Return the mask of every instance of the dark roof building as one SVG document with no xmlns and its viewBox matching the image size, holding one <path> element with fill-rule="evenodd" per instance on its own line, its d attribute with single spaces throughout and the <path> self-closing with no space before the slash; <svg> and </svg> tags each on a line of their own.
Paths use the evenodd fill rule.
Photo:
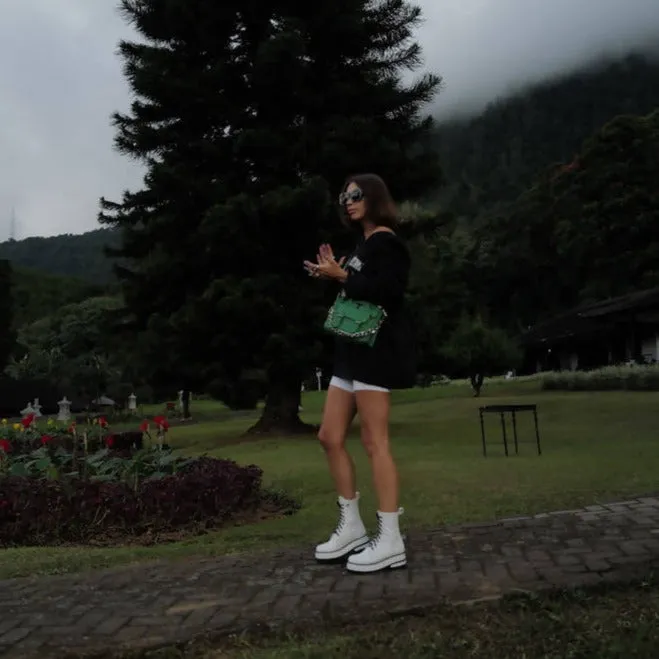
<svg viewBox="0 0 659 659">
<path fill-rule="evenodd" d="M 527 352 L 527 362 L 535 361 L 535 369 L 528 364 L 526 370 L 551 370 L 591 368 L 634 360 L 638 362 L 659 362 L 659 288 L 653 288 L 593 303 L 581 305 L 565 313 L 532 326 L 521 338 L 521 342 Z"/>
</svg>

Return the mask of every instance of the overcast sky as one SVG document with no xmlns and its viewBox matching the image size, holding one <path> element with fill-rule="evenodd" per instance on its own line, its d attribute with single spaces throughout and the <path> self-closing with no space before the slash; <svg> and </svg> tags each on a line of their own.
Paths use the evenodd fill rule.
<svg viewBox="0 0 659 659">
<path fill-rule="evenodd" d="M 116 53 L 117 41 L 132 34 L 117 14 L 114 0 L 0 0 L 0 240 L 9 237 L 11 208 L 16 208 L 17 237 L 78 233 L 95 228 L 99 196 L 117 199 L 126 187 L 135 188 L 141 184 L 141 172 L 135 164 L 113 151 L 109 114 L 127 108 L 128 92 Z M 522 84 L 567 71 L 596 56 L 620 53 L 659 37 L 659 0 L 431 0 L 416 0 L 424 7 L 426 22 L 419 34 L 428 67 L 444 77 L 445 86 L 437 101 L 436 111 L 441 118 L 465 109 L 472 110 Z"/>
</svg>

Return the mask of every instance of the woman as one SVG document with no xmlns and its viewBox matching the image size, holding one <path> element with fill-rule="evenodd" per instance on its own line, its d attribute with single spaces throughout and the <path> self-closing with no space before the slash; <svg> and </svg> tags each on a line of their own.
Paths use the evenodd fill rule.
<svg viewBox="0 0 659 659">
<path fill-rule="evenodd" d="M 399 515 L 403 512 L 398 507 L 399 486 L 397 469 L 390 450 L 389 432 L 390 390 L 413 387 L 415 378 L 414 354 L 411 329 L 404 310 L 404 297 L 410 269 L 410 257 L 405 245 L 394 232 L 397 218 L 395 205 L 384 181 L 373 173 L 350 177 L 339 199 L 345 222 L 358 229 L 361 235 L 356 250 L 348 259 L 337 262 L 329 245 L 321 246 L 316 263 L 306 261 L 304 265 L 311 276 L 334 280 L 341 284 L 348 297 L 381 305 L 388 314 L 372 347 L 337 338 L 333 374 L 328 391 L 319 438 L 325 452 L 338 495 L 340 515 L 338 525 L 328 541 L 316 547 L 315 558 L 320 561 L 338 561 L 348 558 L 346 568 L 354 572 L 370 572 L 406 566 L 406 551 L 399 527 Z M 354 464 L 345 447 L 347 431 L 356 413 L 360 417 L 361 439 L 369 458 L 379 506 L 377 512 L 378 530 L 370 541 L 359 512 L 359 494 L 356 489 Z"/>
</svg>

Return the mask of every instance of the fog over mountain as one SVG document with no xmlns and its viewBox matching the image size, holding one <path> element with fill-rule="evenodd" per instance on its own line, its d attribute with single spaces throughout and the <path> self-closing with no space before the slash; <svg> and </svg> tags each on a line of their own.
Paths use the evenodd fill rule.
<svg viewBox="0 0 659 659">
<path fill-rule="evenodd" d="M 9 237 L 11 209 L 16 209 L 16 237 L 82 232 L 95 228 L 99 196 L 118 198 L 125 187 L 135 188 L 141 184 L 141 168 L 113 150 L 109 116 L 113 110 L 125 110 L 130 99 L 115 49 L 119 40 L 133 35 L 117 13 L 115 3 L 86 0 L 2 0 L 0 31 L 0 240 Z M 477 111 L 489 101 L 535 81 L 571 71 L 594 59 L 654 48 L 659 41 L 659 0 L 476 0 L 419 0 L 426 19 L 418 35 L 425 51 L 425 68 L 444 76 L 444 88 L 432 109 L 440 119 L 460 113 Z"/>
<path fill-rule="evenodd" d="M 439 119 L 453 114 L 478 111 L 489 101 L 516 91 L 530 83 L 571 72 L 591 62 L 623 55 L 633 50 L 659 53 L 659 0 L 555 0 L 551 3 L 537 0 L 427 0 L 424 5 L 426 20 L 419 34 L 426 56 L 426 65 L 443 76 L 445 87 L 436 102 L 435 114 Z"/>
</svg>

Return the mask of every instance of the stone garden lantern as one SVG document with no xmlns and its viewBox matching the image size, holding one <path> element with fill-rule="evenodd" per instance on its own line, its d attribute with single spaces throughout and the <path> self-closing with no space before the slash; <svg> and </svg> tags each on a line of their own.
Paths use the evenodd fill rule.
<svg viewBox="0 0 659 659">
<path fill-rule="evenodd" d="M 32 404 L 33 411 L 35 415 L 36 418 L 39 418 L 43 416 L 43 415 L 41 411 L 42 406 L 39 401 L 39 398 L 35 398 Z"/>
<path fill-rule="evenodd" d="M 63 399 L 58 402 L 59 409 L 57 417 L 57 421 L 65 422 L 70 420 L 71 416 L 70 407 L 71 409 L 71 402 L 64 395 Z"/>
<path fill-rule="evenodd" d="M 128 411 L 134 414 L 136 412 L 137 408 L 137 398 L 135 394 L 131 393 L 128 398 Z"/>
<path fill-rule="evenodd" d="M 33 407 L 31 402 L 28 401 L 27 405 L 26 406 L 23 410 L 21 410 L 20 414 L 24 417 L 35 413 L 35 411 Z"/>
</svg>

